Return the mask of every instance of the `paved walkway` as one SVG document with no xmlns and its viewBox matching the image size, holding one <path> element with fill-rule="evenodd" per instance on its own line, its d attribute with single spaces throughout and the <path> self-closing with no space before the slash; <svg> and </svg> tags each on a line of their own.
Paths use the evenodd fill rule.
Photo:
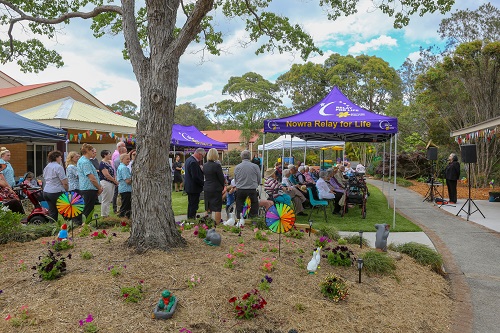
<svg viewBox="0 0 500 333">
<path fill-rule="evenodd" d="M 395 192 L 385 183 L 384 190 L 386 196 L 389 192 L 391 205 L 395 194 L 397 211 L 420 226 L 431 240 L 436 248 L 442 255 L 445 261 L 445 267 L 452 282 L 452 296 L 457 302 L 458 307 L 454 313 L 452 332 L 463 333 L 485 333 L 500 332 L 500 266 L 499 262 L 500 254 L 500 234 L 498 230 L 500 223 L 500 203 L 487 203 L 483 201 L 474 201 L 486 217 L 485 219 L 478 211 L 472 214 L 467 222 L 467 214 L 461 211 L 462 218 L 455 215 L 466 201 L 461 199 L 456 207 L 446 206 L 439 207 L 429 202 L 422 202 L 423 198 L 416 192 L 400 187 Z M 368 180 L 368 182 L 382 189 L 382 181 Z M 391 233 L 390 238 L 397 233 Z"/>
</svg>

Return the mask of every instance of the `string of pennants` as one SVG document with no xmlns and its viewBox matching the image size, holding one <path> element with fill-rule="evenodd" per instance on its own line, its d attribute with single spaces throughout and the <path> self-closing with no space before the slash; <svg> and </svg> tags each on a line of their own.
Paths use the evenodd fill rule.
<svg viewBox="0 0 500 333">
<path fill-rule="evenodd" d="M 499 127 L 497 126 L 498 127 L 488 129 L 484 129 L 455 137 L 455 141 L 459 144 L 469 143 L 473 141 L 476 142 L 482 140 L 485 142 L 490 142 L 496 138 L 499 132 Z"/>
<path fill-rule="evenodd" d="M 91 136 L 95 135 L 97 140 L 102 141 L 104 138 L 109 137 L 116 140 L 116 142 L 121 141 L 136 145 L 136 137 L 131 134 L 125 136 L 122 134 L 121 136 L 114 133 L 115 132 L 103 133 L 99 133 L 95 130 L 88 130 L 82 133 L 74 134 L 68 134 L 67 139 L 71 142 L 76 142 L 81 143 L 82 139 L 92 138 Z"/>
</svg>

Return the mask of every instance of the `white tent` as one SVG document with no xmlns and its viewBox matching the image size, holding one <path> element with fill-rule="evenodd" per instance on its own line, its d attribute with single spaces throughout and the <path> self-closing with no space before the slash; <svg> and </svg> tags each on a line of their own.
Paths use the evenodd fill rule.
<svg viewBox="0 0 500 333">
<path fill-rule="evenodd" d="M 273 141 L 265 144 L 265 150 L 280 150 L 284 149 L 297 148 L 317 148 L 331 146 L 344 146 L 345 142 L 343 141 L 306 141 L 297 137 L 288 135 L 283 135 Z M 263 145 L 258 145 L 258 151 L 263 150 Z"/>
</svg>

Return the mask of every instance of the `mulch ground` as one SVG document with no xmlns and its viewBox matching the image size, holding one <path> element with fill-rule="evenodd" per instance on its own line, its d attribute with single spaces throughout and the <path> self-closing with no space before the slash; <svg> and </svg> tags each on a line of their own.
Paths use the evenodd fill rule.
<svg viewBox="0 0 500 333">
<path fill-rule="evenodd" d="M 316 235 L 297 239 L 281 237 L 281 256 L 273 252 L 263 252 L 263 247 L 272 248 L 278 247 L 278 235 L 271 234 L 268 241 L 255 240 L 253 231 L 246 227 L 240 237 L 235 233 L 221 231 L 222 243 L 220 247 L 209 247 L 191 231 L 183 231 L 189 246 L 169 252 L 150 251 L 140 256 L 124 245 L 129 233 L 116 232 L 110 243 L 106 239 L 76 238 L 75 249 L 65 250 L 63 254 L 72 253 L 73 258 L 67 261 L 68 271 L 62 278 L 52 281 L 40 281 L 30 268 L 47 249 L 44 243 L 54 238 L 47 238 L 27 243 L 13 243 L 0 246 L 1 257 L 0 268 L 0 332 L 84 332 L 78 322 L 91 313 L 100 332 L 181 332 L 183 328 L 192 332 L 287 332 L 293 328 L 300 332 L 449 332 L 452 303 L 449 281 L 405 255 L 396 264 L 396 273 L 392 276 L 368 276 L 363 271 L 362 284 L 357 283 L 358 273 L 355 267 L 341 268 L 330 266 L 323 257 L 317 274 L 309 275 L 304 267 L 310 259 Z M 235 320 L 233 309 L 228 300 L 234 296 L 240 297 L 257 287 L 266 273 L 273 278 L 269 292 L 261 292 L 267 304 L 257 317 L 250 320 Z M 338 303 L 331 302 L 321 294 L 319 284 L 329 273 L 335 273 L 345 279 L 349 287 L 349 297 Z M 180 301 L 172 319 L 164 321 L 152 319 L 152 311 L 163 289 L 170 289 Z M 143 299 L 137 303 L 126 303 L 120 292 L 121 287 L 138 285 L 142 279 L 144 288 Z M 235 269 L 224 268 L 227 252 L 238 249 L 238 244 L 243 244 L 245 256 L 236 259 Z M 267 273 L 261 270 L 263 258 L 273 258 L 277 261 L 274 271 Z M 19 310 L 23 305 L 29 307 L 28 318 L 20 321 L 4 320 L 8 315 L 20 319 Z M 187 288 L 187 281 L 193 273 L 202 280 L 195 288 Z M 122 273 L 114 278 L 108 268 L 112 266 L 122 267 Z M 355 256 L 368 250 L 354 245 L 349 245 Z M 94 259 L 84 260 L 80 255 L 84 250 L 94 254 Z"/>
</svg>

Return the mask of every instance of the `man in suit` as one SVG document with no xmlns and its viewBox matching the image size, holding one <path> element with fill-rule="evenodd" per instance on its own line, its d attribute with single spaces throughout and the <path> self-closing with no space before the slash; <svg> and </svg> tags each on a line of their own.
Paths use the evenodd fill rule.
<svg viewBox="0 0 500 333">
<path fill-rule="evenodd" d="M 185 167 L 184 190 L 188 194 L 188 198 L 187 219 L 195 219 L 199 204 L 200 198 L 200 194 L 203 190 L 204 182 L 204 176 L 203 171 L 200 164 L 203 160 L 206 151 L 202 148 L 197 148 L 194 154 L 188 158 L 185 162 Z"/>
</svg>

